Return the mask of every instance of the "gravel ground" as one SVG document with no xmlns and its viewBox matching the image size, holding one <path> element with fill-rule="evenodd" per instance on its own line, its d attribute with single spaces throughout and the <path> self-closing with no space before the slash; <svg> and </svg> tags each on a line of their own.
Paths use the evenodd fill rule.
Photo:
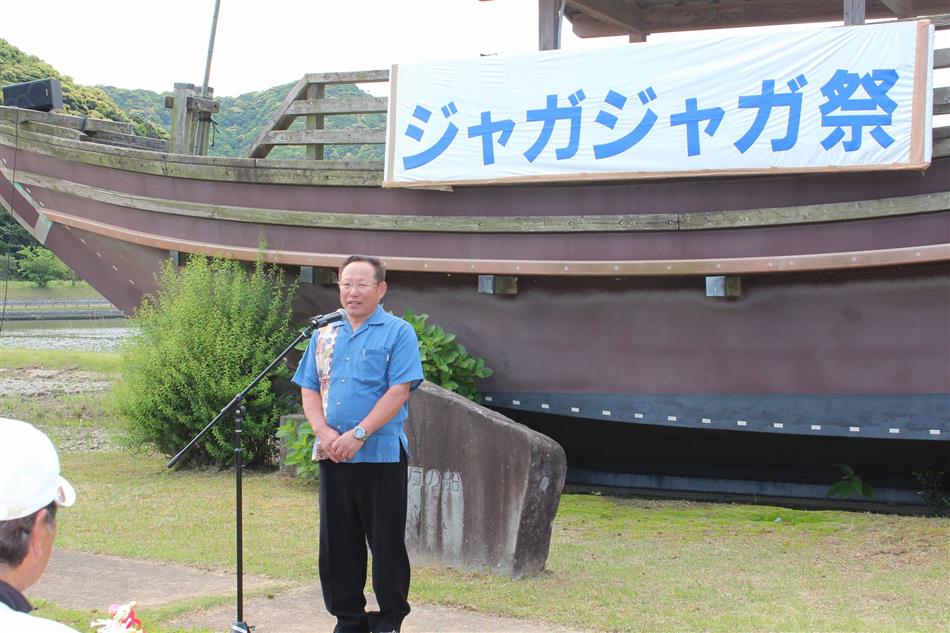
<svg viewBox="0 0 950 633">
<path fill-rule="evenodd" d="M 103 391 L 110 385 L 109 381 L 103 380 L 101 374 L 75 369 L 0 368 L 0 393 L 7 397 L 15 395 L 44 398 L 64 394 L 72 394 Z"/>
<path fill-rule="evenodd" d="M 101 374 L 77 369 L 0 368 L 0 397 L 16 397 L 33 400 L 33 406 L 40 406 L 47 402 L 51 409 L 55 409 L 59 398 L 64 395 L 101 393 L 109 387 L 111 383 L 103 378 Z M 49 434 L 60 451 L 76 451 L 107 450 L 114 447 L 108 431 L 78 422 L 71 425 L 37 425 Z M 0 408 L 0 417 L 16 416 Z"/>
</svg>

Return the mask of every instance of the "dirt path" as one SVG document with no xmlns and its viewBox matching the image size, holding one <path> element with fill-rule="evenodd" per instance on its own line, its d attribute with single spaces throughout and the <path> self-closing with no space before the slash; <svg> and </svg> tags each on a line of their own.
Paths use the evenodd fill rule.
<svg viewBox="0 0 950 633">
<path fill-rule="evenodd" d="M 160 606 L 207 596 L 220 596 L 226 604 L 215 608 L 184 613 L 167 624 L 173 627 L 203 627 L 214 630 L 226 631 L 236 619 L 236 580 L 234 574 L 169 563 L 159 563 L 58 549 L 54 551 L 49 567 L 39 582 L 27 591 L 28 598 L 41 598 L 64 608 L 105 610 L 110 604 L 134 600 L 143 606 Z M 319 582 L 296 583 L 258 576 L 245 576 L 244 620 L 255 627 L 255 633 L 308 633 L 333 630 L 334 619 L 324 610 Z M 481 614 L 461 609 L 416 603 L 402 628 L 403 633 L 580 633 L 575 630 L 529 621 Z M 370 609 L 376 607 L 370 596 Z"/>
</svg>

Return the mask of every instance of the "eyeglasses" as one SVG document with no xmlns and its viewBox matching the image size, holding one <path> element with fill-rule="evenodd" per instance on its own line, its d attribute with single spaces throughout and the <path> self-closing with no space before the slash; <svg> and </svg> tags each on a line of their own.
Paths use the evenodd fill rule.
<svg viewBox="0 0 950 633">
<path fill-rule="evenodd" d="M 341 291 L 348 292 L 354 289 L 354 288 L 361 292 L 364 292 L 368 290 L 373 286 L 378 284 L 380 282 L 360 282 L 356 283 L 346 282 L 338 282 L 338 285 Z"/>
</svg>

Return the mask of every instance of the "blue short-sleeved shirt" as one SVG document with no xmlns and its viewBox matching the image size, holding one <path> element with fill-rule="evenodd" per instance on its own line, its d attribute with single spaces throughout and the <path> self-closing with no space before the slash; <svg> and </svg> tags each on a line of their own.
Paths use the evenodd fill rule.
<svg viewBox="0 0 950 633">
<path fill-rule="evenodd" d="M 397 384 L 410 383 L 410 390 L 415 390 L 424 379 L 416 332 L 410 323 L 386 312 L 380 306 L 354 334 L 348 319 L 323 327 L 313 334 L 293 379 L 298 386 L 320 392 L 327 424 L 342 434 L 362 421 L 388 389 Z M 408 416 L 408 401 L 388 423 L 369 436 L 351 462 L 399 462 L 401 445 L 408 453 L 408 441 L 403 427 Z"/>
</svg>

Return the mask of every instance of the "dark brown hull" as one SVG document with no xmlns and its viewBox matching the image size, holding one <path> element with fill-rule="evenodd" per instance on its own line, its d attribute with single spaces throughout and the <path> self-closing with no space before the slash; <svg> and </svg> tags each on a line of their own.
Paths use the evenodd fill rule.
<svg viewBox="0 0 950 633">
<path fill-rule="evenodd" d="M 252 160 L 192 159 L 145 152 L 99 154 L 93 149 L 30 135 L 14 140 L 8 128 L 2 138 L 3 175 L 0 181 L 3 204 L 80 275 L 123 310 L 131 311 L 154 286 L 154 274 L 171 251 L 219 253 L 250 259 L 264 237 L 267 257 L 296 274 L 301 266 L 331 269 L 346 253 L 365 252 L 383 256 L 391 270 L 387 309 L 428 313 L 496 372 L 481 387 L 494 406 L 540 414 L 636 424 L 759 433 L 947 441 L 950 429 L 950 158 L 940 158 L 926 171 L 706 179 L 567 186 L 478 187 L 445 192 L 308 184 L 316 170 L 288 169 L 276 178 Z M 301 317 L 337 307 L 335 286 L 320 283 L 302 283 L 297 309 Z M 742 276 L 742 297 L 732 300 L 705 297 L 705 275 L 728 274 Z M 478 294 L 478 274 L 517 277 L 517 294 Z"/>
</svg>

